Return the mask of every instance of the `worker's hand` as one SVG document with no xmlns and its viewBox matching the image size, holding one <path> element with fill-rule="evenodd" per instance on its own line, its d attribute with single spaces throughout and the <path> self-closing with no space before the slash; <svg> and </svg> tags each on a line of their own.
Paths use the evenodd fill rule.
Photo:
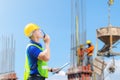
<svg viewBox="0 0 120 80">
<path fill-rule="evenodd" d="M 59 73 L 60 69 L 61 68 L 52 68 L 52 72 Z"/>
<path fill-rule="evenodd" d="M 88 52 L 86 47 L 84 50 L 84 52 Z"/>
<path fill-rule="evenodd" d="M 44 41 L 46 44 L 50 44 L 50 38 L 46 33 L 44 40 Z"/>
</svg>

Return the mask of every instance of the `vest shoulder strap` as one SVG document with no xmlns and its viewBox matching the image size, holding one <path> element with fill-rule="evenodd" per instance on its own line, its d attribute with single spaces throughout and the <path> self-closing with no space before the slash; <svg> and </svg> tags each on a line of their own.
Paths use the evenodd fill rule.
<svg viewBox="0 0 120 80">
<path fill-rule="evenodd" d="M 29 43 L 26 48 L 26 49 L 30 46 L 34 46 L 38 48 L 43 51 L 44 49 L 36 44 Z"/>
</svg>

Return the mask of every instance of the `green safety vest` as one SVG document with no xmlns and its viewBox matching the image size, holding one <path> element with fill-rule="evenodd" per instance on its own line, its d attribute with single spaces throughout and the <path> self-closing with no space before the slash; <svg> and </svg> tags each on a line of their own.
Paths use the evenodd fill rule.
<svg viewBox="0 0 120 80">
<path fill-rule="evenodd" d="M 38 60 L 37 63 L 37 67 L 39 74 L 43 77 L 47 78 L 48 76 L 48 71 L 47 62 L 40 60 Z M 30 75 L 30 68 L 27 54 L 26 53 L 25 65 L 24 78 L 24 80 L 28 80 L 28 78 Z M 43 48 L 42 48 L 35 44 L 29 43 L 31 44 L 28 44 L 27 48 L 30 46 L 34 46 L 38 48 L 43 51 Z"/>
</svg>

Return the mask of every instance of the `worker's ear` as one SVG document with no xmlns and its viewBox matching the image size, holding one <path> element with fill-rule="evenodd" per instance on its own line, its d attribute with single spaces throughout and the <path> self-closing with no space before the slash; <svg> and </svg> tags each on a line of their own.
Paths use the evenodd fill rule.
<svg viewBox="0 0 120 80">
<path fill-rule="evenodd" d="M 33 35 L 32 35 L 28 38 L 31 39 L 33 38 Z"/>
<path fill-rule="evenodd" d="M 31 39 L 31 36 L 28 38 Z"/>
</svg>

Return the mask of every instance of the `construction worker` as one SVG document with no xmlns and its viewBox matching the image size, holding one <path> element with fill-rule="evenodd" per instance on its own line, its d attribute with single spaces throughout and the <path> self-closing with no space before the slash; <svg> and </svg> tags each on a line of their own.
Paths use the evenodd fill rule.
<svg viewBox="0 0 120 80">
<path fill-rule="evenodd" d="M 77 51 L 77 55 L 79 56 L 79 62 L 80 64 L 78 65 L 82 65 L 84 57 L 84 52 L 85 52 L 83 48 L 85 47 L 82 45 L 81 44 Z"/>
<path fill-rule="evenodd" d="M 85 57 L 85 63 L 86 65 L 90 65 L 91 67 L 92 72 L 93 70 L 93 57 L 94 47 L 91 42 L 92 41 L 88 40 L 86 42 L 87 46 L 88 46 L 85 50 L 87 54 Z"/>
<path fill-rule="evenodd" d="M 27 45 L 26 52 L 26 56 L 25 69 L 24 76 L 24 80 L 46 80 L 44 79 L 48 77 L 48 71 L 52 71 L 50 72 L 54 71 L 50 68 L 48 68 L 47 63 L 49 61 L 50 57 L 50 38 L 47 34 L 43 36 L 42 33 L 42 32 L 39 26 L 35 24 L 31 23 L 25 26 L 27 27 L 24 28 L 24 32 L 25 36 L 27 36 L 30 40 L 29 44 Z M 42 45 L 39 43 L 40 39 L 43 39 L 45 44 L 45 49 L 43 49 Z"/>
</svg>

